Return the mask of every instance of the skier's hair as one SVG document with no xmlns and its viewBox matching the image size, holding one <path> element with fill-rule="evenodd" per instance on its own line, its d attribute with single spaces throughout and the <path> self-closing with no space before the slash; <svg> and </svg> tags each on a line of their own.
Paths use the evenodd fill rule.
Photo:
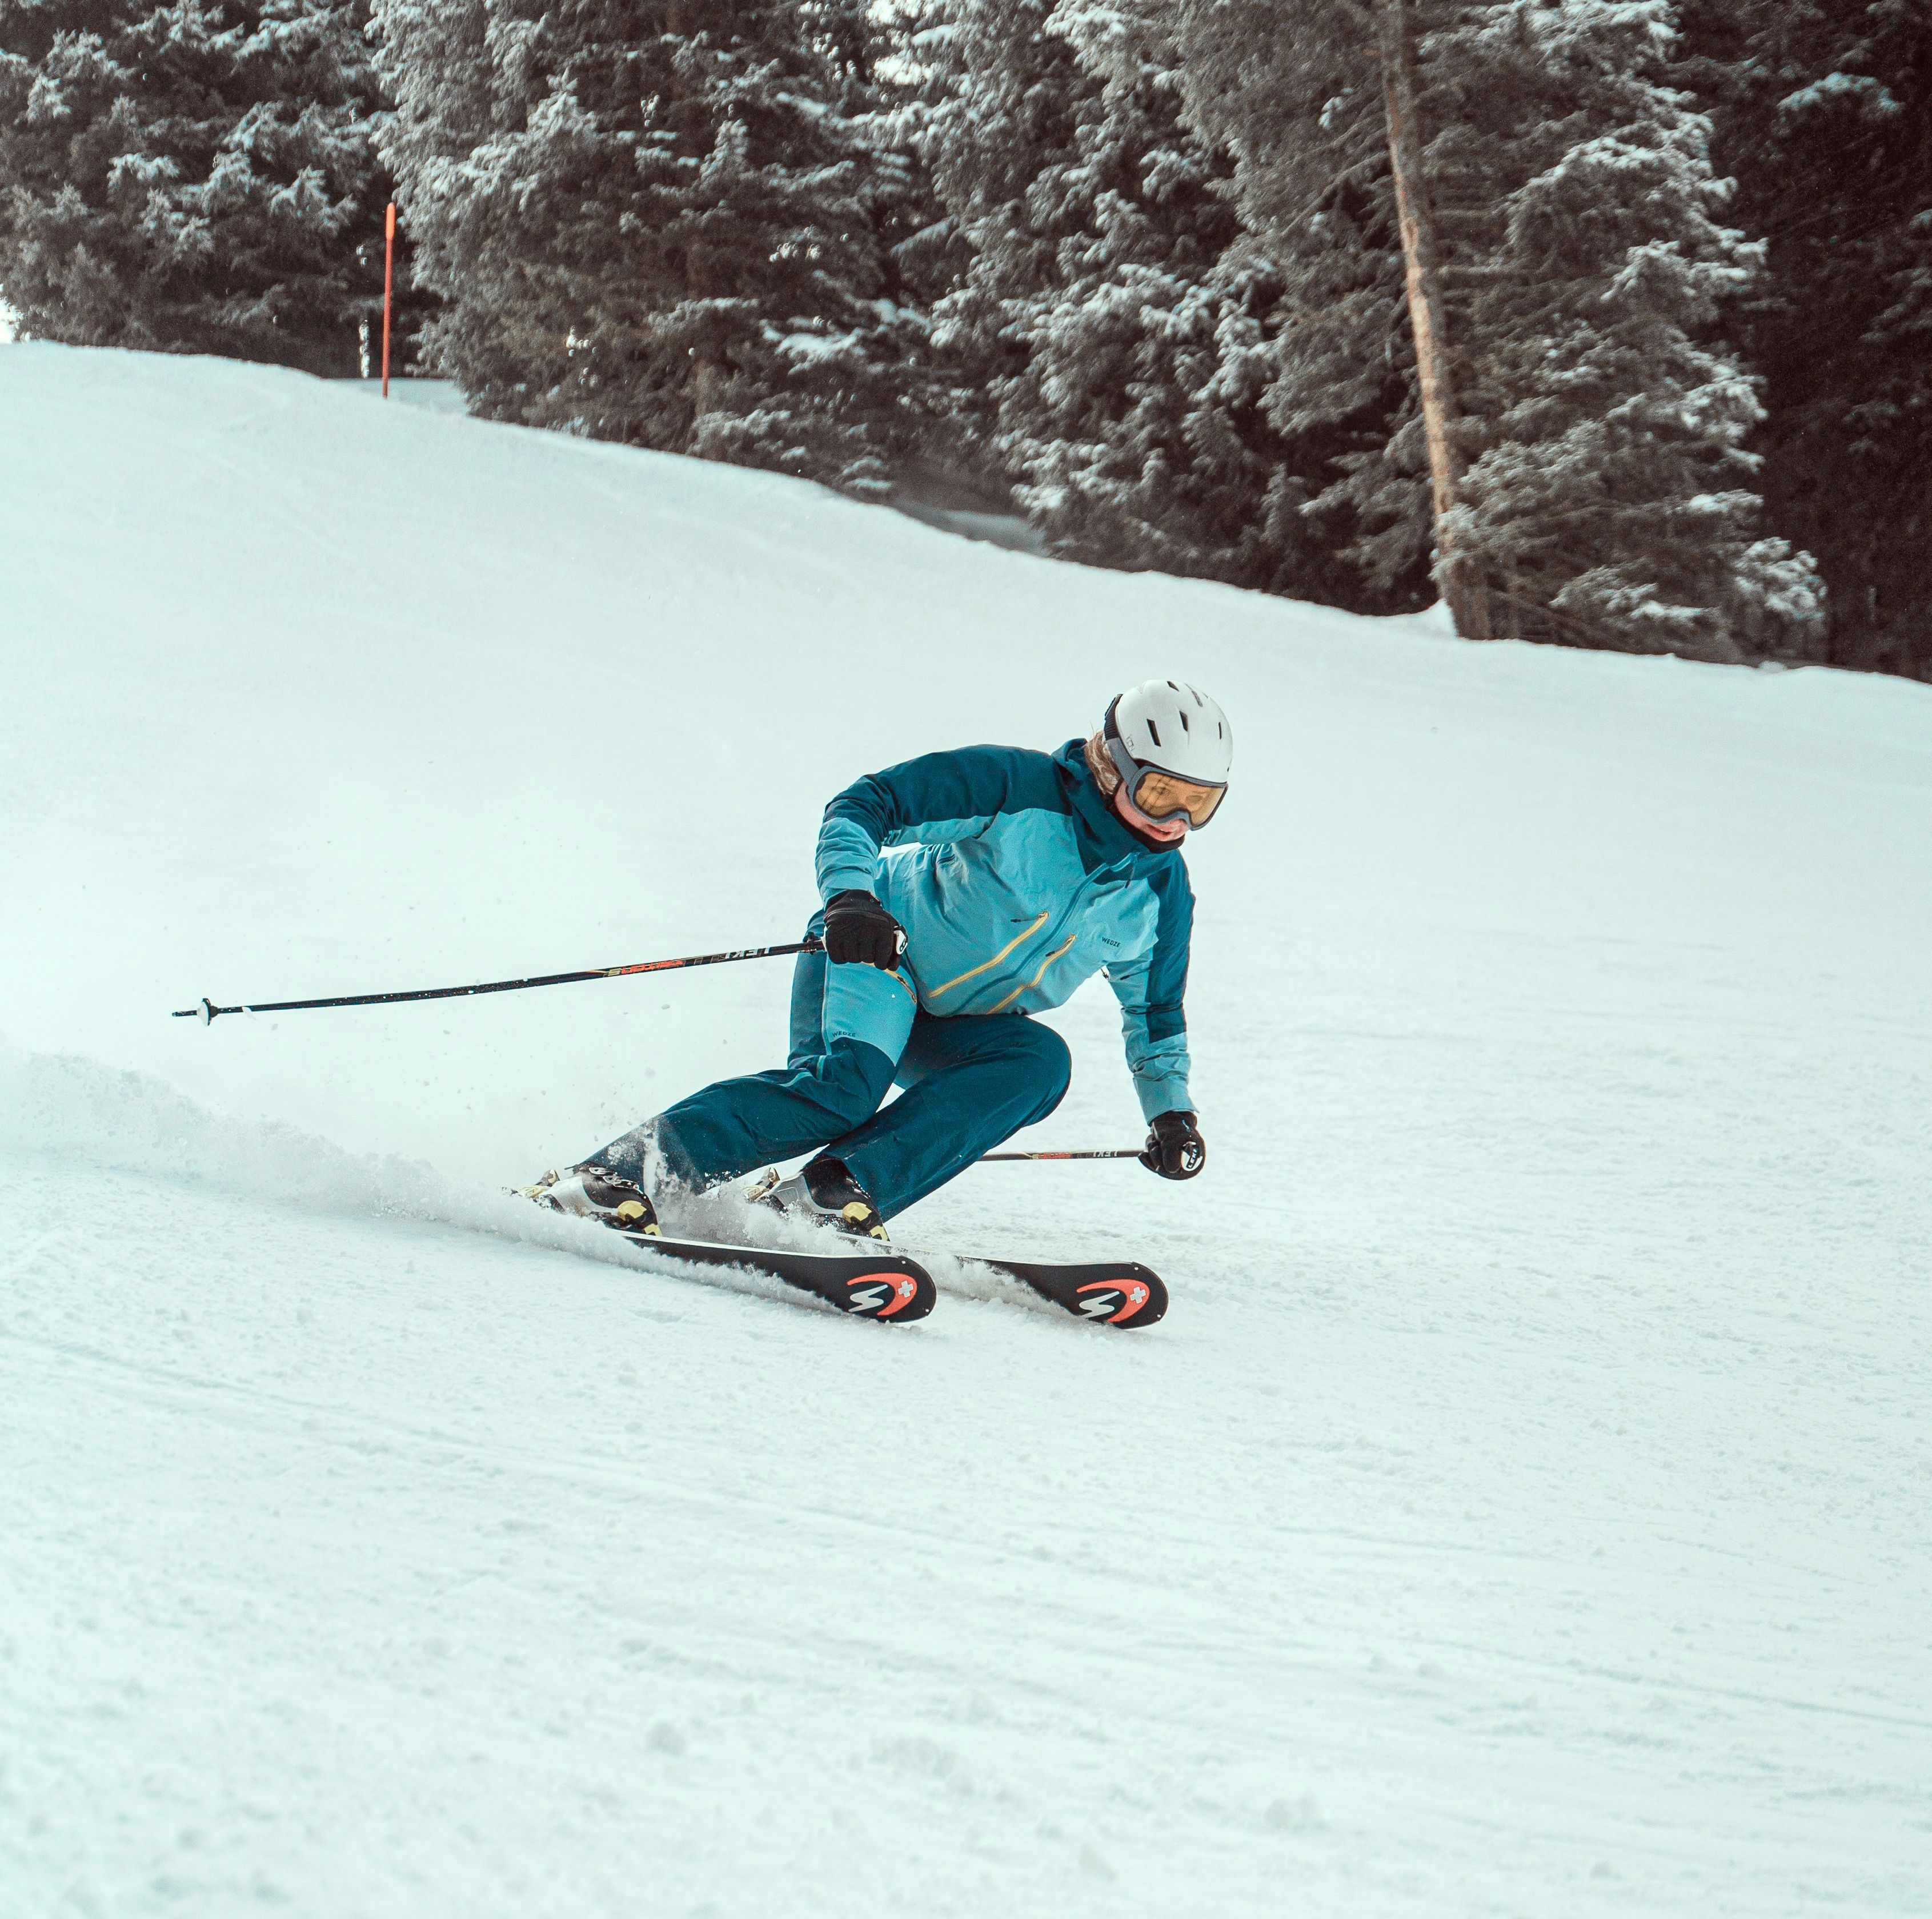
<svg viewBox="0 0 1932 1919">
<path fill-rule="evenodd" d="M 1106 748 L 1102 732 L 1097 729 L 1086 741 L 1084 750 L 1085 760 L 1103 797 L 1111 799 L 1121 783 L 1120 776 Z"/>
</svg>

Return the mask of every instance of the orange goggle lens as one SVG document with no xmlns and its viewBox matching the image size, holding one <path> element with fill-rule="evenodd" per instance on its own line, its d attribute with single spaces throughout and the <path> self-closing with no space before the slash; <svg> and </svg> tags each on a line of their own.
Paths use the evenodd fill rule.
<svg viewBox="0 0 1932 1919">
<path fill-rule="evenodd" d="M 1225 795 L 1226 788 L 1186 781 L 1157 769 L 1142 770 L 1132 790 L 1133 805 L 1147 817 L 1158 822 L 1186 813 L 1192 826 L 1198 828 L 1208 823 Z"/>
</svg>

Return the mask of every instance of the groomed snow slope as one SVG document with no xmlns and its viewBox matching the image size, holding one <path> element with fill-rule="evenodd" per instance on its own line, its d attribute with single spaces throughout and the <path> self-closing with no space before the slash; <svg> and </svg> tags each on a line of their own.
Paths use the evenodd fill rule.
<svg viewBox="0 0 1932 1919">
<path fill-rule="evenodd" d="M 1751 1914 L 1932 1912 L 1932 1414 L 1926 1393 L 1932 1226 L 1932 691 L 1899 682 L 1454 643 L 1430 621 L 1374 622 L 1198 584 L 1088 572 L 965 543 L 780 479 L 488 426 L 255 367 L 14 345 L 0 360 L 0 1907 L 10 1915 L 580 1915 Z M 1201 909 L 1190 1009 L 1209 1171 L 1184 1187 L 1126 1165 L 980 1168 L 902 1222 L 918 1243 L 1136 1251 L 1171 1276 L 1173 1312 L 1141 1338 L 966 1296 L 899 1333 L 644 1262 L 495 1191 L 578 1154 L 700 1080 L 777 1060 L 787 984 L 782 963 L 440 1005 L 194 1024 L 166 1017 L 189 1002 L 429 985 L 796 937 L 823 800 L 858 772 L 946 744 L 1063 741 L 1123 682 L 1182 669 L 1222 697 L 1238 730 L 1234 794 L 1190 856 Z M 1130 1144 L 1138 1132 L 1104 987 L 1065 1010 L 1077 1079 L 1038 1144 Z"/>
</svg>

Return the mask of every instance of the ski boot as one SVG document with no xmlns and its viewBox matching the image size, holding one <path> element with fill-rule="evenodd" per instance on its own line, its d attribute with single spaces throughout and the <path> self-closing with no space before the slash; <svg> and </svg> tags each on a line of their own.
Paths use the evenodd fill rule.
<svg viewBox="0 0 1932 1919">
<path fill-rule="evenodd" d="M 660 1227 L 650 1197 L 634 1182 L 610 1169 L 592 1162 L 569 1168 L 561 1174 L 551 1171 L 532 1186 L 518 1189 L 522 1195 L 554 1210 L 592 1219 L 626 1234 L 659 1236 Z"/>
<path fill-rule="evenodd" d="M 752 1201 L 770 1207 L 788 1217 L 826 1224 L 847 1236 L 890 1242 L 885 1224 L 872 1200 L 841 1162 L 821 1156 L 812 1160 L 790 1179 L 781 1181 L 775 1170 L 766 1172 L 748 1196 Z"/>
</svg>

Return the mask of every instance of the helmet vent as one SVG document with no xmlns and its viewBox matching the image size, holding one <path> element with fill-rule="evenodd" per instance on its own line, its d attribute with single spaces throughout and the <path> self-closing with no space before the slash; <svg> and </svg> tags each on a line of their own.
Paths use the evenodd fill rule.
<svg viewBox="0 0 1932 1919">
<path fill-rule="evenodd" d="M 1155 723 L 1150 718 L 1148 722 L 1148 730 L 1154 745 L 1158 748 L 1162 745 Z"/>
<path fill-rule="evenodd" d="M 1179 716 L 1184 732 L 1191 733 L 1191 725 L 1189 717 L 1184 709 L 1180 711 Z"/>
</svg>

